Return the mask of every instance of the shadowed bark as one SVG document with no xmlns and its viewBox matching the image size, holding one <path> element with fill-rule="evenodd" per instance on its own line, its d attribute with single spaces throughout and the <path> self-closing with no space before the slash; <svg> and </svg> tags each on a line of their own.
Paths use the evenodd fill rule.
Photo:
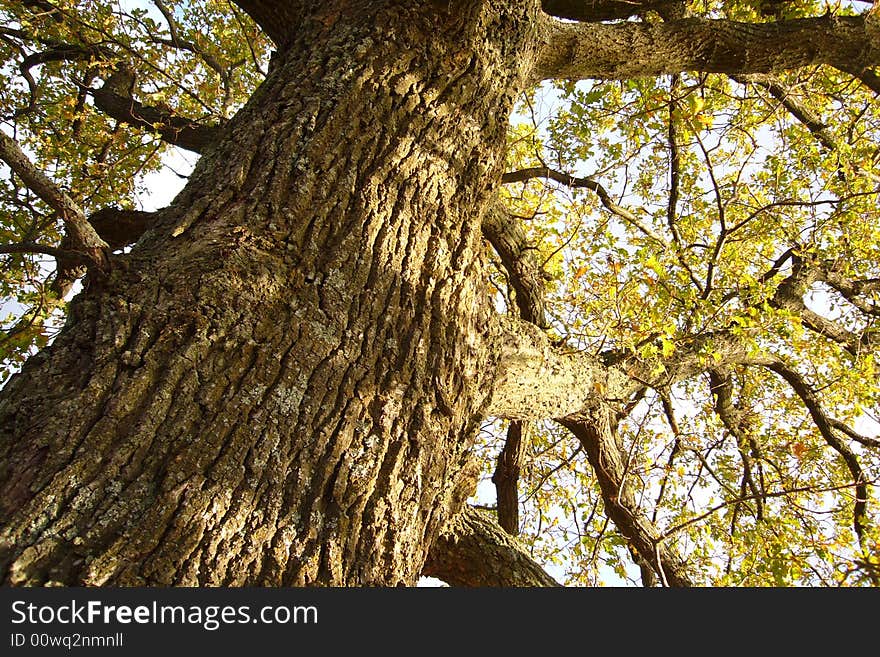
<svg viewBox="0 0 880 657">
<path fill-rule="evenodd" d="M 120 95 L 106 88 L 92 90 L 95 106 L 109 116 L 124 123 L 158 133 L 163 140 L 191 151 L 200 153 L 219 140 L 222 126 L 205 125 L 196 121 L 177 116 L 170 112 L 142 104 L 129 96 Z"/>
<path fill-rule="evenodd" d="M 391 3 L 326 3 L 298 29 L 271 75 L 227 128 L 224 140 L 202 157 L 187 186 L 127 256 L 115 256 L 107 285 L 75 299 L 66 330 L 5 387 L 0 403 L 0 571 L 6 584 L 230 585 L 415 584 L 433 539 L 471 491 L 465 467 L 491 391 L 494 370 L 487 296 L 482 287 L 480 217 L 501 174 L 507 117 L 525 74 L 523 53 L 533 43 L 534 5 L 526 2 L 503 9 L 478 1 L 452 22 L 435 11 Z"/>
<path fill-rule="evenodd" d="M 544 12 L 553 16 L 566 19 L 585 22 L 598 22 L 626 18 L 649 11 L 658 11 L 683 5 L 682 0 L 543 0 L 541 4 Z"/>
<path fill-rule="evenodd" d="M 560 585 L 534 562 L 520 544 L 493 521 L 474 509 L 467 507 L 446 526 L 436 542 L 425 565 L 424 575 L 436 577 L 454 586 L 479 587 L 503 586 L 510 587 L 554 587 Z"/>
<path fill-rule="evenodd" d="M 499 455 L 492 480 L 496 487 L 498 524 L 509 534 L 515 536 L 519 534 L 519 506 L 518 483 L 521 464 L 526 444 L 523 439 L 524 423 L 520 421 L 512 421 L 509 426 L 504 446 Z"/>
</svg>

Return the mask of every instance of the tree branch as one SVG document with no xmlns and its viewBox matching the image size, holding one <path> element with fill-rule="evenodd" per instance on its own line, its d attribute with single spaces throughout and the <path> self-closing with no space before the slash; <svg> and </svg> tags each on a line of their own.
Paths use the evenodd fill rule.
<svg viewBox="0 0 880 657">
<path fill-rule="evenodd" d="M 823 148 L 830 152 L 840 152 L 840 146 L 826 124 L 809 108 L 798 100 L 794 93 L 784 84 L 773 75 L 752 74 L 731 77 L 737 82 L 744 85 L 750 83 L 765 90 L 775 99 L 810 132 Z M 880 182 L 880 175 L 865 169 L 854 163 L 850 163 L 851 168 L 860 174 L 868 177 L 876 182 Z M 838 175 L 845 176 L 844 170 L 838 167 Z"/>
<path fill-rule="evenodd" d="M 129 95 L 121 95 L 106 84 L 101 88 L 90 90 L 97 108 L 118 121 L 157 133 L 165 141 L 194 152 L 201 153 L 219 139 L 223 125 L 205 125 L 193 120 L 178 116 L 167 110 L 145 105 L 135 100 Z"/>
<path fill-rule="evenodd" d="M 611 351 L 603 353 L 601 358 L 586 352 L 568 351 L 551 343 L 548 337 L 534 325 L 508 316 L 499 316 L 495 329 L 499 363 L 487 414 L 512 420 L 564 419 L 574 421 L 588 417 L 597 404 L 607 401 L 625 402 L 642 387 L 664 388 L 715 367 L 737 364 L 766 365 L 776 362 L 774 357 L 755 352 L 743 337 L 742 332 L 724 331 L 703 334 L 676 342 L 674 354 L 667 358 L 644 358 L 630 351 Z"/>
<path fill-rule="evenodd" d="M 507 316 L 499 316 L 499 342 L 500 360 L 488 414 L 513 420 L 532 420 L 565 417 L 578 414 L 590 400 L 595 401 L 610 388 L 624 388 L 628 379 L 615 369 L 607 368 L 600 360 L 588 353 L 564 353 L 554 346 L 543 332 L 533 324 Z"/>
<path fill-rule="evenodd" d="M 694 585 L 684 562 L 671 546 L 660 543 L 661 531 L 640 511 L 639 506 L 625 480 L 626 476 L 625 456 L 618 445 L 610 419 L 611 412 L 600 407 L 589 420 L 561 422 L 578 440 L 586 452 L 599 484 L 607 514 L 635 552 L 659 575 L 660 580 L 665 586 L 686 587 Z"/>
<path fill-rule="evenodd" d="M 526 443 L 523 439 L 524 427 L 526 423 L 519 421 L 510 421 L 504 446 L 497 458 L 496 467 L 492 477 L 492 481 L 496 488 L 497 509 L 498 523 L 508 534 L 515 536 L 519 534 L 519 507 L 518 484 L 521 463 Z"/>
<path fill-rule="evenodd" d="M 41 171 L 33 165 L 15 140 L 0 131 L 0 156 L 19 177 L 28 188 L 54 210 L 60 217 L 65 227 L 67 247 L 85 257 L 93 268 L 100 272 L 106 272 L 108 267 L 107 253 L 108 245 L 97 233 L 88 221 L 79 206 L 62 190 Z"/>
<path fill-rule="evenodd" d="M 205 64 L 225 79 L 227 75 L 226 67 L 221 64 L 217 59 L 198 44 L 180 38 L 177 24 L 172 12 L 165 4 L 162 0 L 153 0 L 153 3 L 162 14 L 165 19 L 169 29 L 170 39 L 157 39 L 158 42 L 188 51 L 199 56 Z"/>
<path fill-rule="evenodd" d="M 515 302 L 523 319 L 545 329 L 547 325 L 545 313 L 543 271 L 535 255 L 537 250 L 528 242 L 524 231 L 518 220 L 510 215 L 500 206 L 494 206 L 484 215 L 482 226 L 483 235 L 491 244 L 500 258 L 515 292 Z"/>
<path fill-rule="evenodd" d="M 120 249 L 134 243 L 151 227 L 155 220 L 156 213 L 121 209 L 114 207 L 106 207 L 94 213 L 88 217 L 88 221 L 94 228 L 100 237 L 114 250 Z"/>
<path fill-rule="evenodd" d="M 880 279 L 872 279 L 852 280 L 835 271 L 833 267 L 824 267 L 822 274 L 822 280 L 840 293 L 846 299 L 861 311 L 868 315 L 880 316 L 880 307 L 876 304 L 870 302 L 863 297 L 880 291 Z"/>
<path fill-rule="evenodd" d="M 870 36 L 863 16 L 830 16 L 789 20 L 770 23 L 747 23 L 725 20 L 690 18 L 668 22 L 646 23 L 629 22 L 617 24 L 582 23 L 576 24 L 564 23 L 548 18 L 544 20 L 542 44 L 535 70 L 536 79 L 620 79 L 671 74 L 687 71 L 726 73 L 731 75 L 773 72 L 826 63 L 844 71 L 866 71 L 880 63 L 880 44 Z"/>
<path fill-rule="evenodd" d="M 651 10 L 658 11 L 664 8 L 683 4 L 682 0 L 541 0 L 542 9 L 546 14 L 565 19 L 586 22 L 595 22 L 622 19 L 641 14 Z"/>
<path fill-rule="evenodd" d="M 852 439 L 868 447 L 880 449 L 880 440 L 863 435 L 855 430 L 845 423 L 838 419 L 829 417 L 828 420 L 831 426 L 843 433 Z"/>
<path fill-rule="evenodd" d="M 677 207 L 680 189 L 680 173 L 681 157 L 678 143 L 675 117 L 677 104 L 676 97 L 680 83 L 680 75 L 674 74 L 670 83 L 670 98 L 668 107 L 667 126 L 667 141 L 670 153 L 669 162 L 670 185 L 667 209 L 667 223 L 674 242 L 680 248 L 681 242 L 677 228 L 678 211 Z"/>
<path fill-rule="evenodd" d="M 466 507 L 448 523 L 432 547 L 423 570 L 423 575 L 435 577 L 453 586 L 472 587 L 555 587 L 560 585 L 534 562 L 522 546 L 492 520 L 471 507 Z"/>
<path fill-rule="evenodd" d="M 793 273 L 779 284 L 770 302 L 771 307 L 787 310 L 797 315 L 808 329 L 837 343 L 852 355 L 856 356 L 868 349 L 880 344 L 880 338 L 876 333 L 866 330 L 861 335 L 857 335 L 841 326 L 836 322 L 825 317 L 808 308 L 802 298 L 813 283 L 825 280 L 831 272 L 823 272 L 821 268 L 804 263 L 801 259 L 795 257 Z"/>
<path fill-rule="evenodd" d="M 633 226 L 648 237 L 665 246 L 665 241 L 643 224 L 635 215 L 615 203 L 605 188 L 597 181 L 590 177 L 583 178 L 574 176 L 546 167 L 532 167 L 507 173 L 502 176 L 502 184 L 508 184 L 525 181 L 535 178 L 545 178 L 553 180 L 572 188 L 584 188 L 589 189 L 597 194 L 603 206 L 609 211 Z"/>
<path fill-rule="evenodd" d="M 670 248 L 664 239 L 649 228 L 632 213 L 614 202 L 610 195 L 601 183 L 590 177 L 583 178 L 573 176 L 545 166 L 541 167 L 533 167 L 506 173 L 502 177 L 502 184 L 521 182 L 537 177 L 550 179 L 572 188 L 585 188 L 595 192 L 606 209 L 654 241 L 662 248 Z M 702 290 L 701 286 L 683 255 L 678 243 L 678 248 L 674 250 L 677 260 L 688 273 L 691 280 L 698 290 Z M 674 223 L 670 223 L 674 238 L 678 238 Z M 677 179 L 672 182 L 677 186 Z"/>
<path fill-rule="evenodd" d="M 804 125 L 822 146 L 829 151 L 838 150 L 836 141 L 829 131 L 827 125 L 807 107 L 797 99 L 790 89 L 784 86 L 782 82 L 770 75 L 751 74 L 749 75 L 731 76 L 735 81 L 744 85 L 751 83 L 766 90 L 775 99 L 791 114 Z"/>
<path fill-rule="evenodd" d="M 120 209 L 113 207 L 106 207 L 88 216 L 88 221 L 99 235 L 108 245 L 110 249 L 117 250 L 136 242 L 140 237 L 153 223 L 155 219 L 155 213 Z M 34 242 L 22 242 L 18 243 L 0 245 L 0 253 L 6 254 L 19 253 L 39 253 L 53 256 L 57 259 L 64 258 L 85 265 L 89 262 L 83 255 L 71 250 L 41 244 Z"/>
<path fill-rule="evenodd" d="M 220 77 L 224 92 L 224 111 L 227 106 L 232 92 L 231 87 L 230 70 L 243 63 L 244 60 L 229 65 L 225 65 L 198 43 L 182 39 L 179 34 L 177 23 L 171 11 L 162 0 L 153 0 L 153 3 L 163 15 L 169 28 L 170 39 L 159 37 L 153 37 L 154 42 L 160 43 L 191 52 L 196 55 L 211 69 Z"/>
<path fill-rule="evenodd" d="M 844 66 L 838 67 L 843 71 L 848 73 L 859 80 L 876 94 L 880 94 L 880 76 L 867 67 L 849 66 Z"/>
<path fill-rule="evenodd" d="M 483 234 L 490 242 L 499 256 L 515 291 L 515 299 L 521 319 L 542 328 L 547 327 L 544 303 L 543 269 L 535 256 L 537 250 L 529 244 L 520 222 L 497 204 L 484 215 L 482 226 Z M 510 422 L 505 443 L 497 458 L 496 469 L 492 478 L 496 491 L 498 522 L 505 531 L 514 536 L 519 534 L 519 505 L 518 486 L 520 467 L 526 444 L 522 437 L 528 424 L 518 419 Z"/>
<path fill-rule="evenodd" d="M 730 435 L 735 439 L 743 466 L 743 482 L 749 488 L 756 503 L 755 519 L 763 520 L 764 488 L 763 476 L 756 482 L 752 472 L 752 463 L 749 455 L 758 456 L 758 447 L 754 438 L 745 413 L 733 404 L 733 389 L 732 378 L 729 372 L 712 368 L 709 372 L 711 389 L 715 400 L 714 407 L 716 412 Z"/>
<path fill-rule="evenodd" d="M 33 242 L 21 242 L 10 244 L 0 244 L 0 254 L 15 254 L 38 253 L 52 256 L 57 259 L 64 258 L 69 258 L 81 261 L 82 265 L 87 263 L 85 257 L 78 253 L 60 248 L 48 246 Z"/>
<path fill-rule="evenodd" d="M 765 367 L 777 374 L 789 384 L 804 404 L 823 438 L 827 444 L 840 454 L 851 474 L 855 485 L 856 497 L 853 512 L 853 527 L 861 542 L 867 525 L 866 510 L 868 496 L 867 485 L 867 478 L 864 473 L 855 454 L 834 432 L 834 426 L 824 410 L 818 397 L 802 376 L 781 361 L 777 361 Z"/>
</svg>

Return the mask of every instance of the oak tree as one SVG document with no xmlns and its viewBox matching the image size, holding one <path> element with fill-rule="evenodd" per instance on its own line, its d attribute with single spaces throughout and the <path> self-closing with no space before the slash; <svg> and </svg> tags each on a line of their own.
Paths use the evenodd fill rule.
<svg viewBox="0 0 880 657">
<path fill-rule="evenodd" d="M 454 0 L 188 1 L 0 0 L 3 87 L 0 91 L 0 247 L 5 318 L 0 346 L 6 382 L 0 394 L 0 575 L 11 585 L 412 585 L 428 574 L 455 585 L 583 585 L 630 580 L 646 585 L 879 585 L 878 507 L 871 491 L 880 471 L 876 350 L 880 312 L 880 16 L 875 4 L 791 0 Z M 162 169 L 175 148 L 199 158 L 173 201 L 153 212 L 138 206 L 150 173 Z"/>
</svg>

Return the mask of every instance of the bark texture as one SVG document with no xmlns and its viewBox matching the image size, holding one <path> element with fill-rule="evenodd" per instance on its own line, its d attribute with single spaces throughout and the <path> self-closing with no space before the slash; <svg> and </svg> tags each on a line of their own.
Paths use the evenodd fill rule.
<svg viewBox="0 0 880 657">
<path fill-rule="evenodd" d="M 560 585 L 536 564 L 521 545 L 488 517 L 476 510 L 468 507 L 445 526 L 425 566 L 424 575 L 436 577 L 454 586 L 483 587 L 499 586 L 516 587 L 552 587 Z"/>
<path fill-rule="evenodd" d="M 0 402 L 0 576 L 6 584 L 155 585 L 413 585 L 435 536 L 473 490 L 468 453 L 489 401 L 494 370 L 486 296 L 482 290 L 480 216 L 500 175 L 507 118 L 532 56 L 538 2 L 463 2 L 447 13 L 426 2 L 290 2 L 297 24 L 275 25 L 273 38 L 285 45 L 269 78 L 201 160 L 185 190 L 155 220 L 128 256 L 114 256 L 111 277 L 74 301 L 67 326 L 52 347 L 32 358 L 4 390 Z"/>
<path fill-rule="evenodd" d="M 736 74 L 767 73 L 813 65 L 826 64 L 857 75 L 880 63 L 880 40 L 871 21 L 859 16 L 830 16 L 796 19 L 771 23 L 750 23 L 692 18 L 659 23 L 639 22 L 570 24 L 548 19 L 544 21 L 544 45 L 536 72 L 537 79 L 559 78 L 576 79 L 594 78 L 619 79 L 694 71 Z"/>
<path fill-rule="evenodd" d="M 512 421 L 509 425 L 504 446 L 497 459 L 496 466 L 492 479 L 496 489 L 498 524 L 509 534 L 515 536 L 519 534 L 519 504 L 518 481 L 526 446 L 523 436 L 525 423 L 520 421 Z"/>
<path fill-rule="evenodd" d="M 577 436 L 596 472 L 606 509 L 642 564 L 670 586 L 693 581 L 676 550 L 643 514 L 626 484 L 627 466 L 615 432 L 617 410 L 646 385 L 661 388 L 706 369 L 700 353 L 711 344 L 719 368 L 736 363 L 768 366 L 789 382 L 811 411 L 828 443 L 840 452 L 859 486 L 866 486 L 854 457 L 836 437 L 808 386 L 775 360 L 752 354 L 737 335 L 725 330 L 683 341 L 659 369 L 626 353 L 562 353 L 539 327 L 546 323 L 539 268 L 520 230 L 496 212 L 485 217 L 502 174 L 507 123 L 514 99 L 525 86 L 543 78 L 626 78 L 692 70 L 747 75 L 817 64 L 835 65 L 879 91 L 880 35 L 876 7 L 867 18 L 833 16 L 757 24 L 707 20 L 571 24 L 539 12 L 587 21 L 676 8 L 677 2 L 558 1 L 236 0 L 278 46 L 268 78 L 236 117 L 220 126 L 203 126 L 137 103 L 118 75 L 93 92 L 95 106 L 121 121 L 158 130 L 160 137 L 203 154 L 188 185 L 168 208 L 150 215 L 107 209 L 87 218 L 33 170 L 7 138 L 0 155 L 64 220 L 77 256 L 92 264 L 90 285 L 72 304 L 66 328 L 51 347 L 34 356 L 0 393 L 0 582 L 15 585 L 390 585 L 415 583 L 432 551 L 426 572 L 466 585 L 548 585 L 552 583 L 498 526 L 475 513 L 458 514 L 476 479 L 469 454 L 480 421 L 489 414 L 513 420 L 557 418 Z M 482 285 L 482 233 L 491 240 L 512 278 L 522 320 L 495 320 Z M 796 279 L 772 301 L 801 312 L 807 326 L 857 352 L 863 338 L 834 331 L 801 307 Z M 574 179 L 542 168 L 513 173 L 506 182 L 539 175 L 594 189 L 608 208 L 627 219 L 595 181 Z M 516 531 L 515 456 L 498 478 L 507 482 L 505 527 Z M 103 257 L 142 231 L 131 254 Z M 858 532 L 865 496 L 859 488 L 854 521 Z"/>
</svg>

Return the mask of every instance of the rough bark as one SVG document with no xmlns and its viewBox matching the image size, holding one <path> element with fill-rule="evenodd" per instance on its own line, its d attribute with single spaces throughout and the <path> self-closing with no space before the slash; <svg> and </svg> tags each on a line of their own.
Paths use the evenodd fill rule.
<svg viewBox="0 0 880 657">
<path fill-rule="evenodd" d="M 434 537 L 472 491 L 469 461 L 471 444 L 489 400 L 494 371 L 487 298 L 480 286 L 480 217 L 501 174 L 507 117 L 531 57 L 537 2 L 464 2 L 456 14 L 395 2 L 290 3 L 302 12 L 270 77 L 228 126 L 220 143 L 203 156 L 184 191 L 160 214 L 129 255 L 112 257 L 113 272 L 104 285 L 75 299 L 66 328 L 51 347 L 32 358 L 3 391 L 0 401 L 0 573 L 7 584 L 353 585 L 415 583 Z"/>
<path fill-rule="evenodd" d="M 0 394 L 0 579 L 7 584 L 387 585 L 415 583 L 434 544 L 427 571 L 461 584 L 550 584 L 496 526 L 458 511 L 475 484 L 469 453 L 480 420 L 489 414 L 516 420 L 561 418 L 583 444 L 599 479 L 607 512 L 638 555 L 669 585 L 689 584 L 687 570 L 653 525 L 635 513 L 610 409 L 643 386 L 668 384 L 704 370 L 707 347 L 720 367 L 730 363 L 775 364 L 724 331 L 680 344 L 661 369 L 630 354 L 562 354 L 533 323 L 495 325 L 482 286 L 480 224 L 501 176 L 506 125 L 514 98 L 526 84 L 545 77 L 630 77 L 692 70 L 747 74 L 826 63 L 851 72 L 871 86 L 880 54 L 876 19 L 829 17 L 758 25 L 693 19 L 660 23 L 563 25 L 538 10 L 581 11 L 570 2 L 459 0 L 444 2 L 235 0 L 279 46 L 268 79 L 233 121 L 208 131 L 137 104 L 111 85 L 94 92 L 96 105 L 130 123 L 155 129 L 165 138 L 205 153 L 189 183 L 170 207 L 148 216 L 94 215 L 95 228 L 115 247 L 147 227 L 131 254 L 112 256 L 110 276 L 75 299 L 64 331 L 50 348 L 34 356 Z M 520 237 L 507 229 L 497 234 L 502 258 L 524 283 L 517 299 L 524 317 L 543 324 L 543 301 L 532 295 L 539 272 L 525 256 Z M 95 234 L 82 213 L 67 213 L 67 200 L 49 187 L 43 196 L 76 229 Z M 629 11 L 624 3 L 599 1 L 596 10 Z M 808 404 L 811 392 L 780 370 Z M 835 447 L 831 419 L 819 427 Z"/>
<path fill-rule="evenodd" d="M 527 442 L 523 440 L 524 427 L 525 423 L 518 421 L 512 421 L 509 425 L 504 446 L 498 456 L 495 470 L 492 477 L 496 490 L 498 524 L 509 534 L 515 536 L 519 534 L 519 500 L 518 483 L 521 466 Z"/>
<path fill-rule="evenodd" d="M 544 20 L 544 44 L 536 71 L 536 79 L 560 78 L 575 79 L 620 79 L 693 71 L 735 74 L 767 73 L 813 65 L 826 64 L 857 75 L 880 63 L 880 43 L 876 30 L 861 16 L 829 16 L 768 23 L 744 23 L 726 20 L 690 19 L 656 23 L 628 22 L 617 24 L 581 23 L 577 24 L 563 23 L 548 18 Z"/>
<path fill-rule="evenodd" d="M 545 333 L 531 323 L 505 316 L 500 322 L 500 359 L 488 412 L 494 416 L 514 420 L 538 420 L 548 418 L 577 417 L 586 406 L 610 391 L 627 391 L 632 381 L 622 370 L 607 367 L 592 354 L 583 352 L 564 352 L 550 342 Z"/>
<path fill-rule="evenodd" d="M 627 18 L 634 15 L 679 6 L 684 4 L 682 0 L 543 0 L 541 4 L 544 12 L 553 16 L 566 19 L 587 22 L 595 22 Z"/>
<path fill-rule="evenodd" d="M 476 510 L 468 507 L 447 524 L 437 541 L 425 565 L 424 575 L 436 577 L 454 586 L 481 587 L 501 586 L 514 587 L 552 587 L 560 585 L 534 562 L 522 546 L 493 521 Z"/>
<path fill-rule="evenodd" d="M 706 371 L 705 354 L 712 353 L 715 366 L 738 364 L 767 365 L 776 362 L 776 357 L 752 350 L 740 333 L 725 330 L 701 334 L 678 342 L 673 355 L 664 360 L 643 359 L 633 350 L 607 351 L 598 356 L 588 352 L 575 351 L 553 344 L 545 333 L 532 324 L 506 315 L 499 319 L 493 329 L 497 334 L 499 360 L 490 400 L 487 410 L 490 415 L 511 420 L 565 419 L 574 421 L 590 417 L 597 402 L 623 403 L 644 386 L 663 388 Z"/>
</svg>

